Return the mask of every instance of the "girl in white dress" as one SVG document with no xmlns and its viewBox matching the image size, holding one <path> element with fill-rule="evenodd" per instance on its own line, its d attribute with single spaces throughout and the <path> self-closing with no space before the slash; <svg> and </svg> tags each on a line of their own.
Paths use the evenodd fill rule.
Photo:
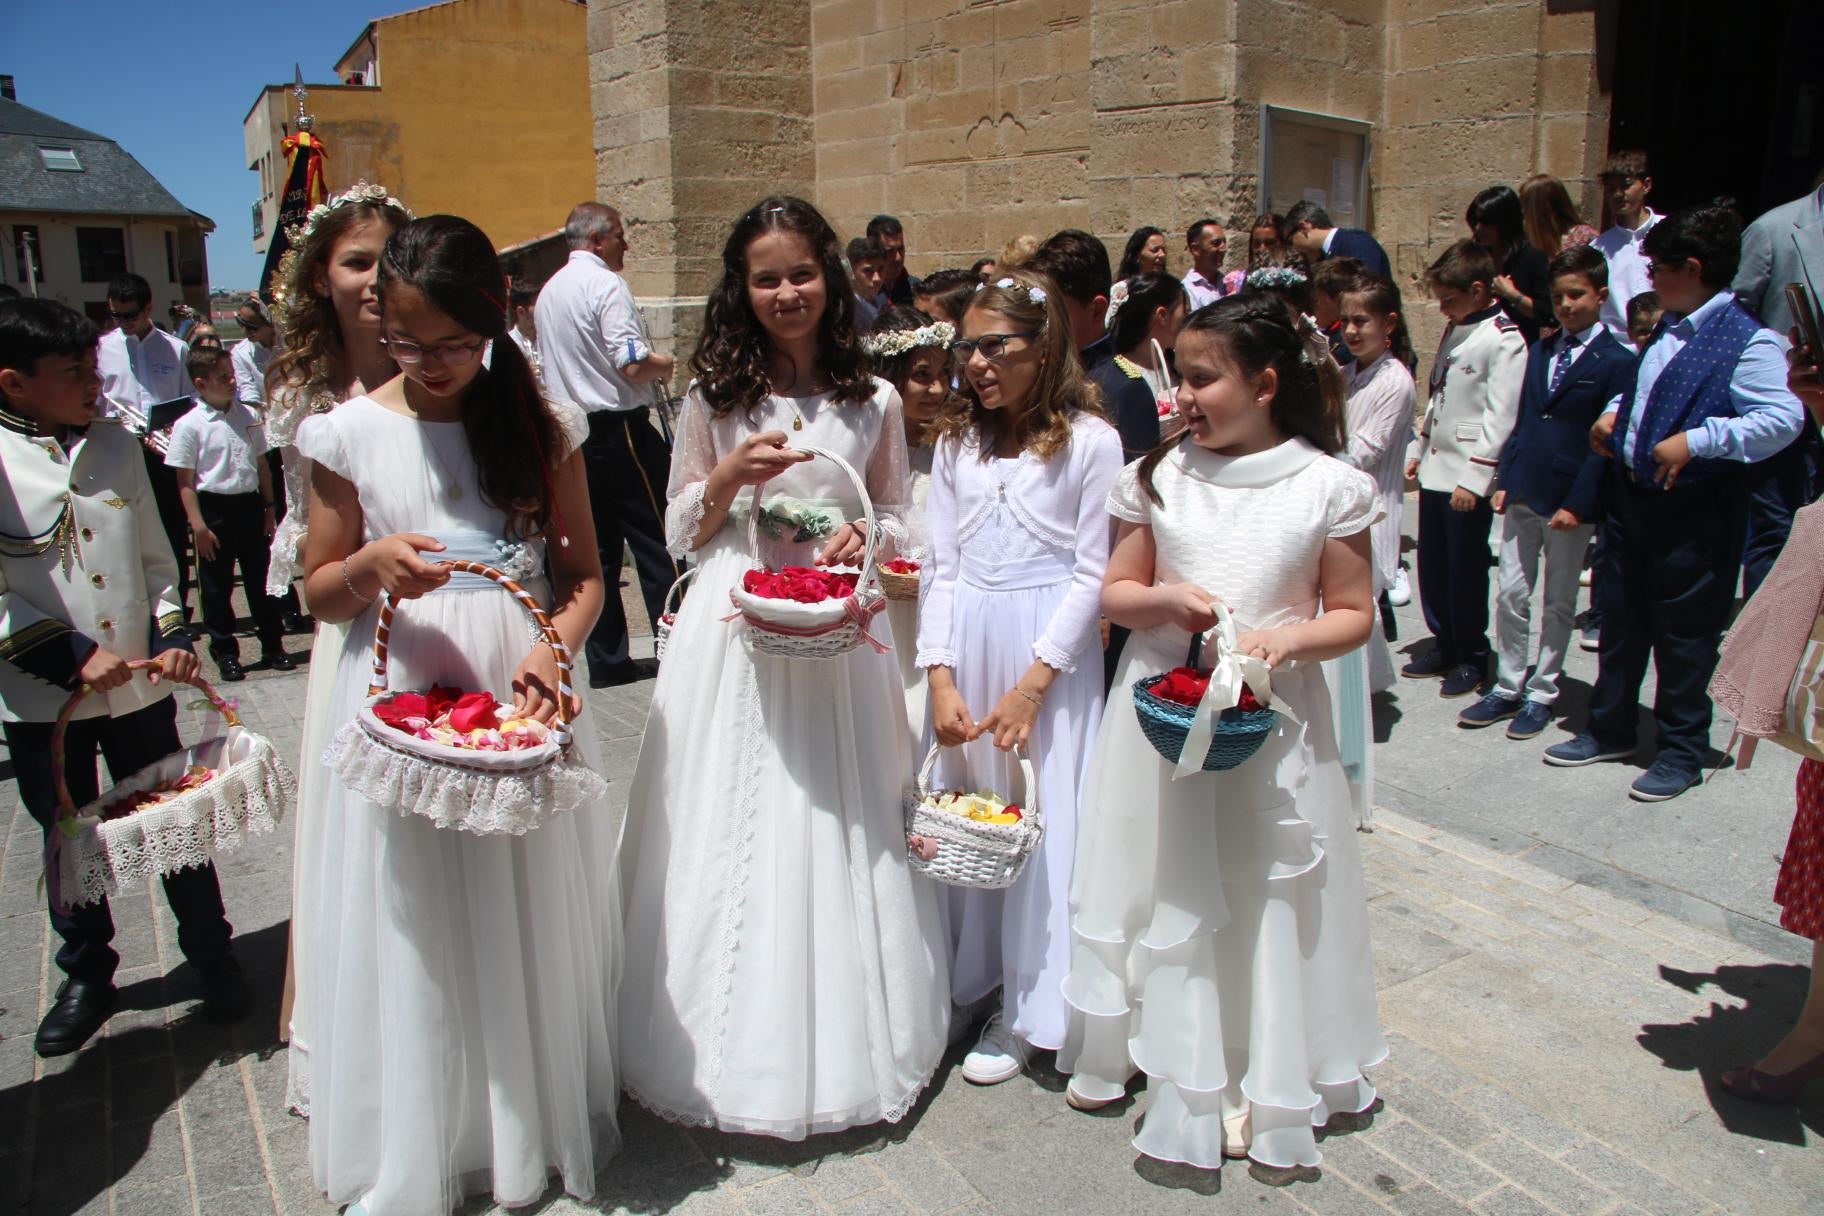
<svg viewBox="0 0 1824 1216">
<path fill-rule="evenodd" d="M 1354 359 L 1348 370 L 1347 428 L 1349 461 L 1374 479 L 1382 513 L 1371 528 L 1375 593 L 1381 602 L 1384 631 L 1390 641 L 1395 635 L 1391 606 L 1385 599 L 1399 569 L 1405 487 L 1404 458 L 1410 438 L 1416 399 L 1415 384 L 1411 373 L 1412 347 L 1400 312 L 1401 300 L 1398 288 L 1389 278 L 1370 276 L 1342 294 L 1339 301 L 1343 339 Z"/>
<path fill-rule="evenodd" d="M 1146 1110 L 1133 1145 L 1147 1156 L 1215 1170 L 1228 1155 L 1283 1168 L 1318 1164 L 1315 1133 L 1334 1114 L 1366 1110 L 1376 1095 L 1362 1071 L 1386 1055 L 1377 1021 L 1361 864 L 1320 661 L 1363 645 L 1373 622 L 1368 526 L 1377 511 L 1372 481 L 1330 455 L 1341 448 L 1341 399 L 1319 382 L 1323 339 L 1271 296 L 1244 293 L 1192 313 L 1176 345 L 1187 434 L 1124 470 L 1108 502 L 1121 525 L 1102 593 L 1107 616 L 1133 628 L 1086 780 L 1083 821 L 1071 894 L 1073 955 L 1065 992 L 1073 1010 L 1069 1043 L 1060 1055 L 1071 1105 L 1088 1110 L 1121 1099 L 1134 1072 L 1146 1073 Z M 1132 683 L 1186 662 L 1190 635 L 1211 628 L 1219 595 L 1240 629 L 1239 648 L 1272 667 L 1271 693 L 1283 716 L 1259 752 L 1229 772 L 1174 774 L 1136 724 Z"/>
<path fill-rule="evenodd" d="M 484 1192 L 508 1207 L 538 1201 L 552 1172 L 570 1195 L 591 1197 L 597 1171 L 617 1148 L 613 1013 L 620 936 L 614 825 L 605 799 L 589 799 L 537 821 L 489 805 L 459 807 L 484 834 L 441 827 L 420 814 L 394 812 L 349 791 L 327 765 L 315 775 L 321 795 L 308 921 L 298 927 L 302 1016 L 311 1033 L 310 1163 L 318 1187 L 363 1216 L 444 1216 L 469 1193 Z M 549 721 L 559 688 L 553 654 L 529 639 L 524 608 L 489 581 L 452 576 L 433 562 L 458 555 L 508 567 L 544 605 L 569 647 L 579 651 L 603 599 L 580 453 L 586 422 L 575 406 L 545 402 L 517 345 L 505 340 L 504 277 L 488 239 L 468 221 L 441 215 L 415 221 L 387 240 L 378 280 L 388 348 L 406 374 L 303 423 L 298 450 L 314 463 L 305 588 L 311 609 L 324 620 L 350 622 L 342 652 L 317 656 L 336 673 L 324 710 L 336 724 L 349 722 L 366 699 L 381 591 L 402 602 L 390 632 L 390 686 L 423 689 L 437 683 L 513 696 L 515 711 Z M 460 773 L 401 758 L 443 810 L 469 789 Z M 576 718 L 574 749 L 585 764 L 600 768 L 595 730 L 585 709 Z M 493 340 L 492 367 L 482 367 L 481 348 Z"/>
<path fill-rule="evenodd" d="M 893 658 L 865 643 L 838 657 L 813 661 L 755 653 L 730 613 L 729 592 L 752 565 L 747 540 L 753 487 L 762 486 L 769 509 L 788 499 L 802 526 L 778 529 L 760 547 L 767 566 L 851 563 L 862 553 L 865 527 L 851 482 L 831 463 L 795 447 L 812 444 L 838 453 L 862 475 L 885 530 L 902 536 L 907 501 L 906 446 L 898 395 L 866 372 L 853 328 L 852 293 L 835 234 L 815 208 L 797 198 L 773 197 L 739 217 L 723 251 L 723 273 L 710 298 L 674 453 L 665 526 L 675 555 L 696 554 L 700 572 L 680 611 L 657 683 L 628 803 L 624 867 L 629 951 L 620 1009 L 620 1053 L 630 1094 L 669 1120 L 792 1139 L 905 1116 L 933 1074 L 947 1041 L 948 993 L 934 888 L 907 866 L 901 795 L 911 770 L 901 681 Z M 884 642 L 885 624 L 877 618 L 867 628 Z"/>
<path fill-rule="evenodd" d="M 1039 849 L 1017 881 L 1005 890 L 946 889 L 953 1002 L 964 1008 L 1001 989 L 1002 1004 L 962 1063 L 964 1078 L 991 1085 L 1021 1074 L 1030 1050 L 1062 1047 L 1069 1014 L 1060 987 L 1069 963 L 1068 891 L 1077 833 L 1077 795 L 1101 714 L 1100 588 L 1110 545 L 1105 500 L 1123 461 L 1119 435 L 1101 416 L 1096 392 L 1072 352 L 1072 329 L 1059 292 L 1044 276 L 1016 270 L 976 293 L 965 314 L 955 350 L 964 379 L 958 403 L 943 416 L 927 516 L 936 554 L 920 621 L 918 663 L 930 671 L 933 730 L 944 751 L 934 777 L 936 788 L 993 791 L 1021 799 L 1012 748 L 1029 748 L 1045 830 Z"/>
<path fill-rule="evenodd" d="M 877 374 L 889 382 L 900 396 L 909 462 L 909 515 L 904 521 L 910 542 L 907 556 L 921 564 L 920 597 L 928 585 L 930 538 L 923 519 L 930 489 L 935 447 L 933 425 L 950 397 L 951 368 L 949 346 L 955 335 L 954 326 L 911 307 L 892 305 L 882 311 L 862 345 L 871 357 Z M 910 737 L 915 742 L 924 735 L 928 719 L 926 674 L 916 663 L 919 603 L 911 600 L 889 600 L 886 611 L 906 698 Z"/>
<path fill-rule="evenodd" d="M 274 596 L 289 592 L 298 576 L 308 509 L 309 461 L 298 453 L 294 438 L 302 422 L 393 378 L 398 371 L 383 346 L 375 272 L 385 241 L 412 216 L 381 187 L 362 183 L 330 199 L 324 212 L 306 223 L 293 252 L 285 261 L 274 314 L 285 343 L 267 369 L 267 436 L 281 454 L 287 510 L 272 539 L 267 591 Z M 326 704 L 347 630 L 345 622 L 317 621 L 304 708 L 294 833 L 291 938 L 313 917 L 307 894 L 313 890 L 321 792 L 316 786 L 317 762 L 332 727 Z M 281 1001 L 279 1039 L 289 1044 L 286 1108 L 304 1115 L 309 1113 L 309 1037 L 294 996 L 303 983 L 296 949 L 288 949 L 285 986 Z"/>
</svg>

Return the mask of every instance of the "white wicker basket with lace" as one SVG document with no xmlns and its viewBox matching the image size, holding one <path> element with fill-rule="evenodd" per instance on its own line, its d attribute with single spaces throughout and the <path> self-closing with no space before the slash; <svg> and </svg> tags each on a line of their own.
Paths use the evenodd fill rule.
<svg viewBox="0 0 1824 1216">
<path fill-rule="evenodd" d="M 1044 825 L 1038 802 L 1036 776 L 1023 748 L 1016 752 L 1022 779 L 1021 820 L 1011 824 L 991 824 L 941 807 L 928 785 L 940 750 L 934 744 L 918 772 L 914 788 L 904 796 L 909 865 L 915 870 L 945 885 L 990 889 L 1006 888 L 1018 880 L 1043 837 Z"/>
</svg>

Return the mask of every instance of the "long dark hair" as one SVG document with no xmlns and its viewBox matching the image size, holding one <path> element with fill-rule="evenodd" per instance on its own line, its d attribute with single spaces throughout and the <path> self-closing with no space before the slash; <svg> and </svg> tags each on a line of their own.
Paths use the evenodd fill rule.
<svg viewBox="0 0 1824 1216">
<path fill-rule="evenodd" d="M 1503 242 L 1505 254 L 1510 255 L 1527 243 L 1524 212 L 1519 195 L 1508 185 L 1495 185 L 1484 189 L 1474 197 L 1466 210 L 1466 222 L 1472 230 L 1478 226 L 1487 225 L 1495 229 Z"/>
<path fill-rule="evenodd" d="M 490 364 L 479 371 L 461 402 L 461 422 L 476 466 L 482 499 L 508 514 L 510 528 L 519 536 L 546 534 L 556 515 L 552 475 L 562 436 L 519 344 L 507 339 L 506 280 L 494 247 L 478 226 L 450 214 L 416 219 L 393 233 L 386 243 L 378 268 L 377 290 L 384 313 L 388 292 L 398 286 L 410 286 L 463 327 L 492 341 Z"/>
<path fill-rule="evenodd" d="M 1408 331 L 1398 286 L 1392 279 L 1376 274 L 1363 274 L 1339 294 L 1339 305 L 1344 298 L 1357 298 L 1367 311 L 1381 317 L 1396 315 L 1398 319 L 1390 333 L 1389 353 L 1399 362 L 1411 368 L 1415 361 L 1415 354 Z"/>
<path fill-rule="evenodd" d="M 1269 410 L 1275 427 L 1286 437 L 1302 437 L 1331 455 L 1344 448 L 1344 399 L 1340 377 L 1327 375 L 1308 353 L 1316 343 L 1309 342 L 1298 317 L 1278 295 L 1266 292 L 1251 292 L 1227 296 L 1191 313 L 1179 334 L 1194 332 L 1215 335 L 1224 343 L 1228 355 L 1247 376 L 1257 376 L 1269 367 L 1277 372 L 1277 389 Z M 1164 505 L 1153 485 L 1153 473 L 1160 461 L 1178 444 L 1192 441 L 1188 431 L 1155 447 L 1141 460 L 1138 472 L 1141 485 L 1155 505 Z"/>
<path fill-rule="evenodd" d="M 860 402 L 871 399 L 873 386 L 855 328 L 853 290 L 837 234 L 814 205 L 793 196 L 771 196 L 759 202 L 737 219 L 722 251 L 722 274 L 709 294 L 702 331 L 691 362 L 703 400 L 718 417 L 736 409 L 751 412 L 772 391 L 768 363 L 771 340 L 752 307 L 747 290 L 746 250 L 755 239 L 769 231 L 782 231 L 802 236 L 816 255 L 824 279 L 826 300 L 818 331 L 817 364 L 832 380 L 837 401 Z"/>
<path fill-rule="evenodd" d="M 1157 227 L 1145 226 L 1135 230 L 1129 238 L 1115 275 L 1116 281 L 1128 279 L 1140 273 L 1138 262 L 1138 256 L 1152 236 L 1164 236 L 1163 231 Z"/>
<path fill-rule="evenodd" d="M 1161 307 L 1170 309 L 1176 300 L 1183 298 L 1183 283 L 1166 272 L 1137 275 L 1128 281 L 1128 294 L 1116 313 L 1112 333 L 1112 344 L 1115 351 L 1124 354 L 1146 340 L 1154 311 Z"/>
</svg>

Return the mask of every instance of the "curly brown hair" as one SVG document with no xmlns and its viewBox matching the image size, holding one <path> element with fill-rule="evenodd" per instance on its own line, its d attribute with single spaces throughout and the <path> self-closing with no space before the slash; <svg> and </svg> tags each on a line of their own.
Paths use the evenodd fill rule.
<svg viewBox="0 0 1824 1216">
<path fill-rule="evenodd" d="M 854 294 L 837 234 L 813 205 L 794 196 L 769 196 L 738 217 L 722 251 L 722 275 L 709 293 L 701 336 L 690 361 L 703 399 L 716 417 L 738 409 L 750 414 L 772 390 L 768 366 L 771 344 L 766 330 L 755 314 L 747 290 L 746 251 L 753 241 L 769 231 L 794 233 L 808 242 L 820 265 L 827 297 L 818 330 L 817 366 L 831 378 L 837 402 L 861 403 L 872 399 L 874 387 L 854 323 Z"/>
<path fill-rule="evenodd" d="M 302 389 L 338 384 L 347 377 L 341 329 L 331 300 L 316 293 L 314 278 L 326 268 L 341 236 L 365 221 L 376 218 L 388 224 L 389 236 L 411 222 L 409 213 L 389 203 L 363 200 L 340 205 L 322 219 L 308 237 L 285 254 L 276 276 L 275 300 L 272 312 L 284 338 L 284 347 L 272 360 L 265 375 L 269 400 L 274 391 L 285 386 Z"/>
<path fill-rule="evenodd" d="M 963 317 L 986 310 L 1003 316 L 1022 330 L 1036 331 L 1043 358 L 1030 405 L 1011 426 L 1020 450 L 1030 450 L 1042 458 L 1050 458 L 1070 442 L 1074 417 L 1079 414 L 1104 415 L 1099 387 L 1087 377 L 1074 346 L 1069 315 L 1064 309 L 1062 292 L 1050 278 L 1027 269 L 1016 269 L 1000 276 L 974 295 Z M 989 459 L 1009 429 L 1005 410 L 987 410 L 966 377 L 962 377 L 957 391 L 930 429 L 933 437 L 949 434 L 975 438 L 981 460 Z"/>
</svg>

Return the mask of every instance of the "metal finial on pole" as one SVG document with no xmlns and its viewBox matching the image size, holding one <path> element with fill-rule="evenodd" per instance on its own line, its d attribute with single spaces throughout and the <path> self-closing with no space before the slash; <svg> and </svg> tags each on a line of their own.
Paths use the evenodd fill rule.
<svg viewBox="0 0 1824 1216">
<path fill-rule="evenodd" d="M 294 86 L 292 91 L 297 103 L 297 114 L 294 125 L 298 131 L 309 131 L 313 124 L 313 119 L 306 109 L 308 90 L 303 80 L 300 66 L 294 63 Z"/>
</svg>

